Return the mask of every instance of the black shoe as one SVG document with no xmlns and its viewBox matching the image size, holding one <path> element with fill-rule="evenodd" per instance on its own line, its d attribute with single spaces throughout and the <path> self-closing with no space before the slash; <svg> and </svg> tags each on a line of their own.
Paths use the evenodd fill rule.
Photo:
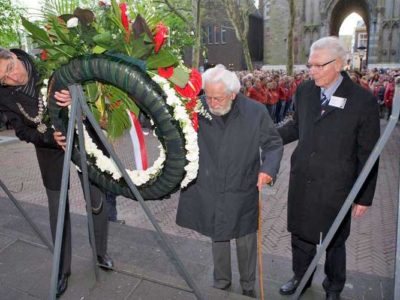
<svg viewBox="0 0 400 300">
<path fill-rule="evenodd" d="M 326 299 L 329 300 L 339 300 L 340 298 L 340 293 L 338 292 L 327 292 L 326 295 Z"/>
<path fill-rule="evenodd" d="M 243 290 L 242 295 L 253 298 L 256 298 L 256 294 L 254 290 Z"/>
<path fill-rule="evenodd" d="M 222 290 L 227 290 L 231 287 L 231 283 L 229 283 L 225 286 L 220 288 L 220 287 L 213 286 L 216 288 Z"/>
<path fill-rule="evenodd" d="M 294 294 L 296 290 L 300 283 L 300 280 L 295 277 L 294 277 L 291 279 L 283 285 L 281 287 L 279 291 L 280 294 L 283 295 L 290 295 Z M 303 294 L 309 286 L 310 288 L 311 283 L 308 284 L 307 283 L 302 292 Z"/>
<path fill-rule="evenodd" d="M 101 268 L 104 270 L 109 271 L 107 270 L 112 270 L 114 266 L 112 259 L 106 254 L 103 256 L 97 256 L 97 260 L 100 267 Z"/>
<path fill-rule="evenodd" d="M 66 290 L 68 286 L 68 278 L 70 274 L 62 274 L 59 277 L 57 285 L 57 290 L 56 297 L 60 297 Z"/>
</svg>

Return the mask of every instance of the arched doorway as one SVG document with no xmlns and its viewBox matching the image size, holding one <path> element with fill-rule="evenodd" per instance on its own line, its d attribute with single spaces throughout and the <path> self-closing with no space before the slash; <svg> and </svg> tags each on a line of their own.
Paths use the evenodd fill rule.
<svg viewBox="0 0 400 300">
<path fill-rule="evenodd" d="M 343 22 L 347 16 L 354 12 L 361 16 L 365 24 L 366 32 L 369 33 L 370 31 L 370 15 L 368 1 L 362 0 L 337 0 L 335 1 L 328 1 L 327 8 L 326 6 L 327 15 L 330 20 L 328 20 L 329 27 L 328 31 L 330 35 L 338 36 L 340 28 Z M 367 40 L 367 44 L 363 46 L 365 51 L 364 56 L 367 64 L 368 60 L 368 56 L 369 42 L 370 35 L 368 33 Z"/>
</svg>

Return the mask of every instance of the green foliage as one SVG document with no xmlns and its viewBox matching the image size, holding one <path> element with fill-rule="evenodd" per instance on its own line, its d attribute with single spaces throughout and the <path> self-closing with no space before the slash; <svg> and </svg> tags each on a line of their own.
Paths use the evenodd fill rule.
<svg viewBox="0 0 400 300">
<path fill-rule="evenodd" d="M 178 69 L 172 80 L 179 81 L 179 86 L 184 87 L 189 79 L 190 70 L 179 68 L 179 61 L 173 53 L 175 49 L 167 44 L 168 32 L 166 26 L 161 24 L 161 16 L 154 7 L 152 1 L 126 0 L 127 13 L 122 13 L 121 5 L 114 0 L 109 4 L 99 1 L 97 5 L 90 9 L 77 7 L 81 1 L 53 0 L 47 0 L 43 12 L 44 21 L 40 23 L 34 23 L 21 16 L 22 23 L 32 39 L 42 51 L 43 62 L 39 64 L 41 69 L 46 71 L 48 78 L 53 71 L 58 69 L 75 57 L 88 54 L 109 52 L 128 55 L 134 60 L 138 61 L 141 68 L 147 68 L 147 72 L 156 73 L 158 68 L 173 67 Z M 138 109 L 128 95 L 115 87 L 98 83 L 94 83 L 85 85 L 85 91 L 91 108 L 99 122 L 106 128 L 110 137 L 115 138 L 121 135 L 125 129 L 130 128 L 130 122 L 126 113 L 126 108 L 137 113 Z M 176 17 L 171 17 L 169 13 L 162 23 L 179 27 L 176 31 L 187 32 L 186 25 Z"/>
<path fill-rule="evenodd" d="M 18 16 L 23 10 L 17 6 L 12 4 L 10 0 L 0 0 L 0 46 L 5 48 L 20 47 L 20 38 L 19 34 L 17 30 L 19 27 L 19 20 Z"/>
</svg>

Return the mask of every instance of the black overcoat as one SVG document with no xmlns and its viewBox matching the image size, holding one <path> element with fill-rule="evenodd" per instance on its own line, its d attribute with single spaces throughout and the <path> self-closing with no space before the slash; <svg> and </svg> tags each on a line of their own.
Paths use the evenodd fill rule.
<svg viewBox="0 0 400 300">
<path fill-rule="evenodd" d="M 380 135 L 379 112 L 376 98 L 368 91 L 356 84 L 343 72 L 343 81 L 333 95 L 347 99 L 344 109 L 328 106 L 321 116 L 320 93 L 320 88 L 315 85 L 314 81 L 308 81 L 299 86 L 296 93 L 296 109 L 293 121 L 278 129 L 284 144 L 298 140 L 298 144 L 292 155 L 288 196 L 288 230 L 293 233 L 310 242 L 317 243 L 324 238 L 348 195 L 356 179 Z M 376 165 L 354 202 L 366 206 L 371 205 L 375 189 L 377 174 L 377 165 Z M 340 229 L 344 231 L 342 237 L 347 238 L 350 231 L 350 211 Z"/>
<path fill-rule="evenodd" d="M 176 220 L 178 225 L 195 230 L 216 240 L 229 240 L 257 231 L 258 207 L 258 190 L 256 186 L 259 172 L 264 172 L 275 178 L 278 171 L 283 149 L 281 139 L 265 107 L 239 93 L 235 99 L 235 103 L 225 122 L 221 117 L 213 116 L 212 121 L 200 116 L 198 137 L 199 149 L 199 172 L 196 180 L 185 189 L 181 191 Z"/>
</svg>

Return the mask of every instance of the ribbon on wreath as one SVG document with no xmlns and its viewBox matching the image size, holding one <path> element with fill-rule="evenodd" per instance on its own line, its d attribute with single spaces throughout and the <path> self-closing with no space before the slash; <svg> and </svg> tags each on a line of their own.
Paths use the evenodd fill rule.
<svg viewBox="0 0 400 300">
<path fill-rule="evenodd" d="M 146 170 L 148 167 L 147 150 L 143 133 L 141 125 L 136 115 L 132 111 L 127 110 L 128 116 L 129 114 L 129 119 L 131 123 L 130 136 L 132 142 L 135 164 L 137 170 Z"/>
</svg>

